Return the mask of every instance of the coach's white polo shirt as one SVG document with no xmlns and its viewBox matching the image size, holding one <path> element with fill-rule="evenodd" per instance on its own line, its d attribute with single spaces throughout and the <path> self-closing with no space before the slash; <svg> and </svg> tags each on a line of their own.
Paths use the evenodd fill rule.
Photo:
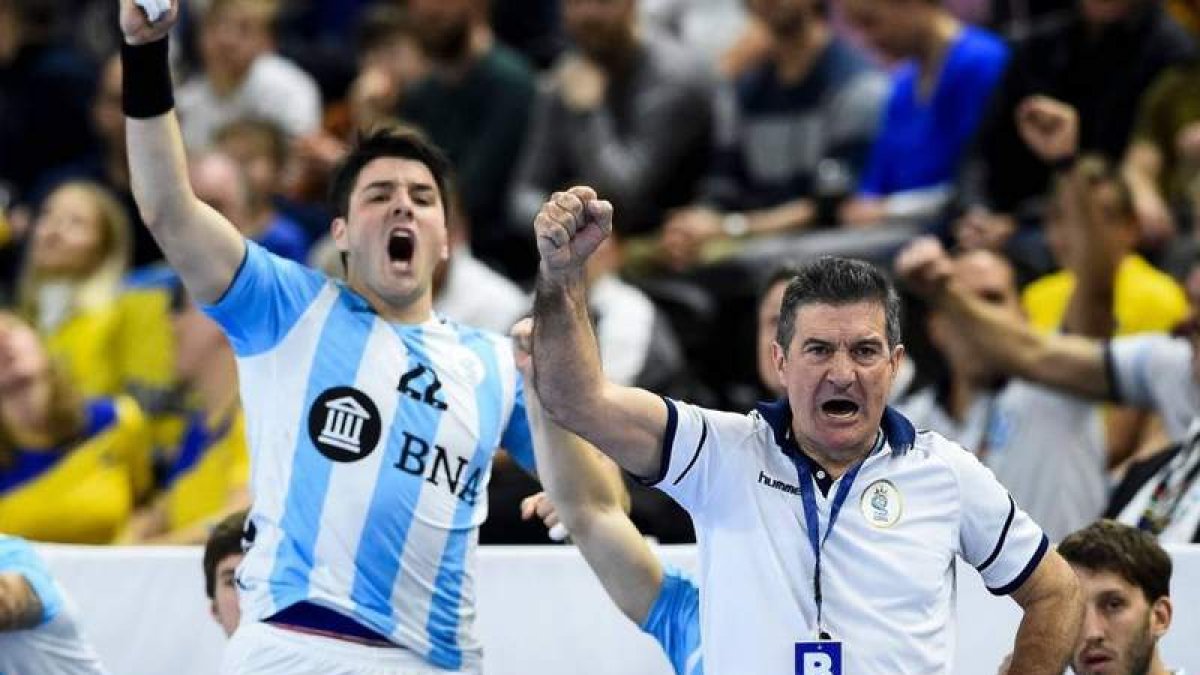
<svg viewBox="0 0 1200 675">
<path fill-rule="evenodd" d="M 954 556 L 959 555 L 978 569 L 992 593 L 1008 594 L 1020 586 L 1041 560 L 1049 544 L 1041 530 L 1015 503 L 989 470 L 959 446 L 932 432 L 916 433 L 909 420 L 888 408 L 882 422 L 883 440 L 857 473 L 833 530 L 822 548 L 823 629 L 842 644 L 844 674 L 950 673 L 954 649 Z M 796 644 L 817 638 L 813 551 L 808 539 L 796 465 L 786 453 L 799 454 L 790 432 L 791 412 L 785 400 L 745 415 L 717 412 L 665 399 L 669 410 L 662 469 L 655 484 L 690 511 L 699 541 L 703 661 L 708 675 L 796 674 Z M 829 511 L 842 479 L 831 484 L 811 463 L 822 539 L 829 523 Z"/>
</svg>

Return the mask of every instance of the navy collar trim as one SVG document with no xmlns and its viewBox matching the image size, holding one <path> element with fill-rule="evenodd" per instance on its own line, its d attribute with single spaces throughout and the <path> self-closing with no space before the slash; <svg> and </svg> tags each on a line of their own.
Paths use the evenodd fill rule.
<svg viewBox="0 0 1200 675">
<path fill-rule="evenodd" d="M 799 453 L 799 449 L 791 433 L 792 414 L 789 402 L 786 397 L 775 401 L 758 403 L 756 409 L 771 428 L 777 445 L 786 453 Z M 906 453 L 915 443 L 916 433 L 914 425 L 904 416 L 889 405 L 884 411 L 880 426 L 886 441 L 892 453 L 897 455 Z"/>
</svg>

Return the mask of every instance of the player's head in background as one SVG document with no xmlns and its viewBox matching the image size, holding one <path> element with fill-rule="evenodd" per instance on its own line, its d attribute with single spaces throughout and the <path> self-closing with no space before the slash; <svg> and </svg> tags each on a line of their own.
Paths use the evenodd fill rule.
<svg viewBox="0 0 1200 675">
<path fill-rule="evenodd" d="M 390 319 L 423 321 L 431 310 L 432 277 L 439 263 L 449 256 L 447 225 L 449 213 L 447 184 L 450 165 L 442 152 L 418 131 L 401 125 L 375 130 L 360 138 L 334 175 L 331 188 L 332 205 L 337 213 L 330 230 L 336 247 L 345 262 L 347 283 Z"/>
<path fill-rule="evenodd" d="M 1072 669 L 1079 675 L 1163 675 L 1167 672 L 1157 651 L 1157 642 L 1169 629 L 1173 610 L 1169 592 L 1172 564 L 1170 557 L 1149 533 L 1109 520 L 1102 520 L 1070 535 L 1058 545 L 1058 551 L 1074 569 L 1080 581 L 1086 604 L 1085 622 L 1072 657 Z"/>
<path fill-rule="evenodd" d="M 214 527 L 205 545 L 202 562 L 205 579 L 205 592 L 210 601 L 210 610 L 214 618 L 221 626 L 227 636 L 232 635 L 241 619 L 235 578 L 236 570 L 244 555 L 243 542 L 243 531 L 247 513 L 243 510 L 229 515 Z"/>
</svg>

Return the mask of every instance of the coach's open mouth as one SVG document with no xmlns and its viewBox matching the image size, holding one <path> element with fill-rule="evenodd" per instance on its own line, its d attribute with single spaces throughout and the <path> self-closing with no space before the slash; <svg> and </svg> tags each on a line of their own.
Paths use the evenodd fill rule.
<svg viewBox="0 0 1200 675">
<path fill-rule="evenodd" d="M 406 263 L 411 262 L 415 248 L 415 240 L 411 231 L 404 230 L 395 230 L 389 235 L 388 244 L 388 253 L 389 259 L 393 262 L 402 262 Z"/>
<path fill-rule="evenodd" d="M 844 419 L 852 417 L 859 411 L 860 407 L 857 403 L 851 400 L 842 398 L 836 398 L 825 401 L 820 405 L 822 412 L 831 417 Z"/>
</svg>

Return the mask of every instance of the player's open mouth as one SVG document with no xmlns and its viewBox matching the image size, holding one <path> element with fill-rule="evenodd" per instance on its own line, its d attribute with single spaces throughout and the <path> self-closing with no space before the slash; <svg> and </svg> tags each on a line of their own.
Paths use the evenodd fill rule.
<svg viewBox="0 0 1200 675">
<path fill-rule="evenodd" d="M 831 417 L 842 419 L 847 419 L 852 417 L 859 411 L 860 407 L 857 403 L 848 399 L 835 398 L 825 401 L 820 405 L 822 412 Z"/>
<path fill-rule="evenodd" d="M 414 254 L 415 246 L 415 240 L 411 232 L 404 230 L 396 230 L 389 235 L 388 244 L 388 255 L 391 262 L 397 262 L 410 263 Z"/>
</svg>

